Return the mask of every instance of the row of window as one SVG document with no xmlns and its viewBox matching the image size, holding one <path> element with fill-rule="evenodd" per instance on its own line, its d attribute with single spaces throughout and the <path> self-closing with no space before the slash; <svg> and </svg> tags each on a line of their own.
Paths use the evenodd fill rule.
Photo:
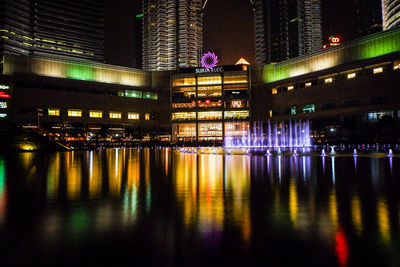
<svg viewBox="0 0 400 267">
<path fill-rule="evenodd" d="M 289 108 L 289 109 L 285 110 L 284 115 L 295 115 L 300 112 L 303 113 L 309 113 L 314 112 L 316 111 L 315 104 L 311 104 L 303 106 L 299 109 L 295 106 Z M 380 96 L 376 97 L 372 97 L 369 102 L 370 103 L 366 103 L 366 105 L 379 105 L 388 103 L 388 97 L 386 96 Z M 346 108 L 361 106 L 363 104 L 357 99 L 353 99 L 351 100 L 345 101 L 343 107 Z M 321 110 L 333 110 L 337 108 L 337 107 L 336 103 L 325 103 L 321 105 Z M 270 110 L 269 115 L 271 117 L 280 115 L 280 114 L 279 110 Z"/>
<path fill-rule="evenodd" d="M 205 101 L 197 101 L 197 105 L 196 105 L 196 101 L 193 101 L 189 103 L 172 103 L 172 108 L 175 109 L 193 109 L 197 107 L 200 108 L 206 108 L 223 107 L 223 103 L 222 100 L 215 101 L 207 100 Z M 247 104 L 247 100 L 232 100 L 228 101 L 225 101 L 225 107 L 228 108 L 244 108 L 248 106 Z"/>
<path fill-rule="evenodd" d="M 174 78 L 173 77 L 172 85 L 175 86 L 186 86 L 200 84 L 198 85 L 211 84 L 223 84 L 221 83 L 227 84 L 248 83 L 248 80 L 247 75 L 239 75 L 231 76 L 225 75 L 222 80 L 222 76 L 213 76 L 201 77 L 197 77 L 197 83 L 196 81 L 196 77 Z"/>
<path fill-rule="evenodd" d="M 83 111 L 79 109 L 68 109 L 67 112 L 67 116 L 70 117 L 82 117 L 83 115 Z M 103 111 L 99 110 L 89 110 L 89 118 L 103 118 Z M 108 117 L 111 119 L 122 119 L 122 112 L 121 112 L 112 111 L 108 112 Z M 134 112 L 128 112 L 127 115 L 127 119 L 132 120 L 139 120 L 140 118 L 140 113 Z M 60 116 L 60 109 L 54 108 L 49 108 L 47 111 L 48 116 Z M 150 120 L 152 116 L 151 115 L 150 113 L 145 113 L 145 120 Z"/>
<path fill-rule="evenodd" d="M 226 119 L 248 119 L 249 117 L 249 111 L 247 110 L 241 110 L 237 111 L 219 111 L 195 112 L 180 112 L 172 113 L 172 120 L 175 121 L 180 121 L 201 120 L 219 120 L 223 118 Z"/>
<path fill-rule="evenodd" d="M 379 74 L 384 72 L 386 67 L 384 66 L 377 66 L 372 68 L 368 68 L 368 67 L 363 70 L 359 69 L 353 71 L 355 72 L 350 71 L 343 73 L 339 74 L 335 74 L 330 77 L 329 76 L 321 77 L 315 80 L 294 84 L 287 85 L 272 89 L 271 93 L 276 94 L 294 90 L 294 89 L 305 88 L 313 86 L 319 84 L 329 84 L 341 80 L 348 80 L 353 79 L 363 74 L 374 75 Z M 393 70 L 397 70 L 400 68 L 398 63 L 396 61 L 393 66 Z"/>
</svg>

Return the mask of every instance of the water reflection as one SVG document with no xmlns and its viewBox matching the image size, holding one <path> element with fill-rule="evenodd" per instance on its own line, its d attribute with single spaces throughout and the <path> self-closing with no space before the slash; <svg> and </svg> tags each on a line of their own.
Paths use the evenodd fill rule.
<svg viewBox="0 0 400 267">
<path fill-rule="evenodd" d="M 44 155 L 33 153 L 23 153 L 0 158 L 0 225 L 18 229 L 19 211 L 22 206 L 32 210 L 30 215 L 23 219 L 30 225 L 33 236 L 51 244 L 93 238 L 99 234 L 119 233 L 124 236 L 130 234 L 133 240 L 145 233 L 153 249 L 155 243 L 173 255 L 180 255 L 179 249 L 184 250 L 186 244 L 200 256 L 204 253 L 201 244 L 217 253 L 223 249 L 230 252 L 239 250 L 242 256 L 254 257 L 266 263 L 271 259 L 256 251 L 271 250 L 279 254 L 270 244 L 280 247 L 296 242 L 304 255 L 310 259 L 316 254 L 322 262 L 332 262 L 332 256 L 337 266 L 359 265 L 378 262 L 382 265 L 400 261 L 399 251 L 400 183 L 398 179 L 400 170 L 398 158 L 263 156 L 229 155 L 182 153 L 169 149 L 106 149 L 104 150 L 57 153 Z"/>
</svg>

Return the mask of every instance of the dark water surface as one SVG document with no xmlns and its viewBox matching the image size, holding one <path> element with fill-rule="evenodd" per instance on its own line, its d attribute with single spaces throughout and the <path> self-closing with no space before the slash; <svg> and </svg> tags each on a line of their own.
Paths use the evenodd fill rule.
<svg viewBox="0 0 400 267">
<path fill-rule="evenodd" d="M 0 265 L 31 265 L 35 263 L 46 265 L 116 265 L 181 266 L 235 266 L 239 265 L 278 266 L 400 266 L 400 158 L 376 157 L 294 157 L 197 154 L 178 153 L 169 149 L 108 149 L 104 150 L 51 153 L 23 153 L 0 156 Z"/>
</svg>

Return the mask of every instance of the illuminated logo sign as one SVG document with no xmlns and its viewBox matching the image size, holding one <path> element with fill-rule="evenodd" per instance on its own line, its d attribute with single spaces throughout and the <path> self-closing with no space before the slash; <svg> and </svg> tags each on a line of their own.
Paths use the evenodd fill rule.
<svg viewBox="0 0 400 267">
<path fill-rule="evenodd" d="M 1 85 L 0 83 L 0 90 L 7 90 L 11 88 L 7 85 Z"/>
<path fill-rule="evenodd" d="M 218 58 L 215 54 L 211 52 L 208 52 L 204 54 L 201 59 L 201 63 L 202 67 L 207 69 L 211 69 L 217 66 L 218 62 Z"/>
<path fill-rule="evenodd" d="M 330 46 L 336 46 L 341 44 L 341 37 L 337 36 L 332 36 L 330 37 L 329 38 Z"/>
<path fill-rule="evenodd" d="M 7 102 L 0 102 L 0 109 L 6 109 L 7 107 Z"/>
<path fill-rule="evenodd" d="M 7 116 L 8 115 L 4 113 L 0 113 L 0 118 L 6 118 Z"/>
<path fill-rule="evenodd" d="M 219 73 L 224 71 L 224 68 L 222 67 L 216 67 L 218 68 L 213 68 L 209 69 L 205 68 L 199 68 L 195 69 L 195 73 L 199 74 L 204 73 Z"/>
</svg>

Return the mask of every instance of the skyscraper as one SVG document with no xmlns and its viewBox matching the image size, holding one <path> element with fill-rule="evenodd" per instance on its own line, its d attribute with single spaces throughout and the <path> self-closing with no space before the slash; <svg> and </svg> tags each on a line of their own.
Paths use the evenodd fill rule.
<svg viewBox="0 0 400 267">
<path fill-rule="evenodd" d="M 104 32 L 104 0 L 60 0 L 56 1 L 48 0 L 2 0 L 0 3 L 0 57 L 6 54 L 48 56 L 62 58 L 70 58 L 90 60 L 102 62 L 104 58 L 103 46 Z"/>
<path fill-rule="evenodd" d="M 256 64 L 262 64 L 276 62 L 306 54 L 320 49 L 322 41 L 320 0 L 254 0 L 255 20 L 255 33 L 256 55 Z"/>
<path fill-rule="evenodd" d="M 398 27 L 400 26 L 400 0 L 382 0 L 382 5 L 383 25 L 383 29 L 385 30 L 393 28 Z"/>
<path fill-rule="evenodd" d="M 184 67 L 194 67 L 198 66 L 198 60 L 202 45 L 202 0 L 143 0 L 143 68 L 147 70 L 156 70 L 160 71 L 165 70 L 172 70 Z"/>
<path fill-rule="evenodd" d="M 355 17 L 358 37 L 360 37 L 374 33 L 382 30 L 382 15 L 381 0 L 354 0 Z"/>
</svg>

